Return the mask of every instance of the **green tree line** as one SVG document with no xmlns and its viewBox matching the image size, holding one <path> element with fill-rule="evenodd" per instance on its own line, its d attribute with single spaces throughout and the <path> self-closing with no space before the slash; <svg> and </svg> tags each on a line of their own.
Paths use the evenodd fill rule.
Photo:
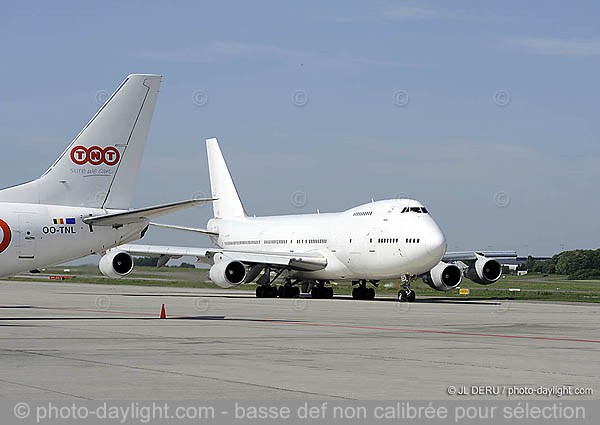
<svg viewBox="0 0 600 425">
<path fill-rule="evenodd" d="M 547 274 L 555 274 L 566 275 L 573 279 L 596 279 L 600 278 L 600 249 L 594 250 L 579 250 L 565 251 L 555 255 L 551 259 L 539 261 L 529 256 L 522 268 L 532 272 Z"/>
</svg>

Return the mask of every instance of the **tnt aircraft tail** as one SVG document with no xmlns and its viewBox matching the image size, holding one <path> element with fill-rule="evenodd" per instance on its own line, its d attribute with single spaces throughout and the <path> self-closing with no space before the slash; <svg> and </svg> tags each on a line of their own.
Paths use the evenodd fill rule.
<svg viewBox="0 0 600 425">
<path fill-rule="evenodd" d="M 162 77 L 157 75 L 130 74 L 48 170 L 37 180 L 0 191 L 0 201 L 48 204 L 101 208 L 128 209 L 130 205 Z"/>
<path fill-rule="evenodd" d="M 246 217 L 245 212 L 223 156 L 216 138 L 206 139 L 207 152 L 212 198 L 216 199 L 213 203 L 214 217 L 219 218 Z"/>
</svg>

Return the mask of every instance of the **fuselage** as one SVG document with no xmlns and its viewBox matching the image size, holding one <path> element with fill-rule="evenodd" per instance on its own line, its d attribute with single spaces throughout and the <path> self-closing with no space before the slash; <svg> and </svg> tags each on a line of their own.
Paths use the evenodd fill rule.
<svg viewBox="0 0 600 425">
<path fill-rule="evenodd" d="M 368 279 L 375 280 L 399 277 L 403 275 L 419 275 L 427 272 L 440 262 L 446 251 L 446 241 L 442 231 L 420 202 L 406 199 L 395 199 L 368 203 L 339 213 L 332 213 L 222 219 L 218 218 L 211 219 L 208 224 L 208 230 L 216 232 L 220 235 L 212 238 L 214 243 L 223 249 L 249 252 L 310 253 L 319 253 L 327 259 L 327 265 L 323 270 L 309 272 L 299 271 L 292 272 L 291 276 L 304 279 Z"/>
<path fill-rule="evenodd" d="M 118 228 L 107 226 L 96 226 L 92 229 L 82 222 L 83 218 L 119 211 L 94 208 L 86 208 L 39 204 L 1 202 L 0 210 L 0 277 L 65 262 L 106 250 L 118 245 L 140 238 L 144 230 L 148 226 L 147 222 L 124 225 Z"/>
</svg>

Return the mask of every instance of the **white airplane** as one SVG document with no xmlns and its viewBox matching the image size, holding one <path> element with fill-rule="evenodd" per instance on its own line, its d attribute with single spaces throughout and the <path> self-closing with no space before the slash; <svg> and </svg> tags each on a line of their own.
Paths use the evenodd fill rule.
<svg viewBox="0 0 600 425">
<path fill-rule="evenodd" d="M 332 280 L 351 280 L 355 287 L 352 292 L 354 299 L 374 299 L 375 293 L 374 287 L 383 279 L 402 279 L 402 287 L 398 294 L 398 301 L 414 301 L 416 295 L 409 285 L 416 277 L 423 276 L 425 282 L 434 289 L 444 291 L 458 287 L 463 275 L 481 284 L 491 284 L 500 278 L 502 269 L 495 257 L 515 257 L 515 252 L 474 252 L 447 254 L 445 236 L 428 211 L 419 201 L 407 199 L 397 199 L 372 202 L 337 213 L 250 217 L 245 212 L 216 139 L 207 139 L 208 160 L 214 215 L 205 229 L 156 224 L 158 226 L 207 234 L 219 248 L 204 248 L 126 244 L 111 251 L 138 256 L 159 256 L 159 266 L 163 265 L 171 258 L 194 256 L 197 260 L 211 265 L 209 278 L 220 287 L 227 288 L 257 279 L 256 297 L 291 297 L 299 295 L 301 286 L 315 298 L 332 298 L 333 288 L 326 285 Z M 279 277 L 284 277 L 284 284 L 277 288 L 274 284 Z"/>
<path fill-rule="evenodd" d="M 147 230 L 151 218 L 211 200 L 191 200 L 139 209 L 129 209 L 141 159 L 144 150 L 162 76 L 156 75 L 129 75 L 45 173 L 39 178 L 30 182 L 0 190 L 0 277 L 64 262 L 107 250 L 115 246 L 141 238 Z M 108 276 L 130 267 L 131 256 L 112 253 L 103 257 L 100 267 Z"/>
</svg>

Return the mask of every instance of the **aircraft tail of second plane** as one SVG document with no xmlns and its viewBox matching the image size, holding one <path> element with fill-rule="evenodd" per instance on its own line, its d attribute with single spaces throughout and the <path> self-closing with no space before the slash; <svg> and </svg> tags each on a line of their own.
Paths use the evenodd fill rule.
<svg viewBox="0 0 600 425">
<path fill-rule="evenodd" d="M 245 217 L 246 215 L 234 183 L 232 179 L 216 138 L 206 139 L 208 161 L 212 198 L 217 199 L 213 202 L 214 218 L 226 218 Z"/>
</svg>

